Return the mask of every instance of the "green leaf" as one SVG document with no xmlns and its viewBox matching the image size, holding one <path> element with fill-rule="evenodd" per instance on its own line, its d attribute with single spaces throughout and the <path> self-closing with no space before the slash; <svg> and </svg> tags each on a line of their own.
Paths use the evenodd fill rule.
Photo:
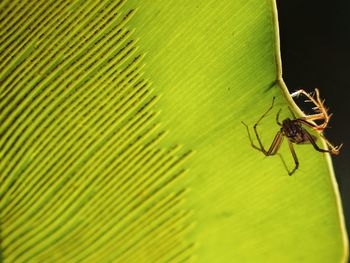
<svg viewBox="0 0 350 263">
<path fill-rule="evenodd" d="M 290 97 L 281 77 L 276 9 L 274 1 L 212 1 L 139 1 L 77 1 L 1 1 L 0 85 L 0 175 L 1 257 L 4 262 L 179 262 L 195 260 L 199 262 L 346 262 L 348 250 L 340 200 L 329 155 L 316 152 L 311 145 L 296 145 L 296 151 L 301 165 L 293 176 L 289 176 L 280 156 L 266 157 L 251 147 L 247 132 L 241 120 L 251 127 L 271 105 L 272 98 L 276 97 L 275 107 L 258 128 L 264 145 L 269 146 L 279 129 L 275 122 L 275 115 L 281 107 L 281 119 L 291 116 L 288 106 L 301 113 Z M 295 165 L 285 142 L 279 151 L 289 170 Z"/>
</svg>

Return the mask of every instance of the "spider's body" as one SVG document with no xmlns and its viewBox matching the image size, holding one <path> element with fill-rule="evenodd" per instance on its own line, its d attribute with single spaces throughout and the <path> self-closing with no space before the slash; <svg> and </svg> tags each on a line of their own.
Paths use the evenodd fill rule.
<svg viewBox="0 0 350 263">
<path fill-rule="evenodd" d="M 299 120 L 297 119 L 291 120 L 289 117 L 282 122 L 282 126 L 280 130 L 281 133 L 288 138 L 288 140 L 294 143 L 299 144 L 307 143 L 309 142 L 307 137 L 305 137 L 305 133 L 306 131 L 302 126 Z"/>
<path fill-rule="evenodd" d="M 261 141 L 257 131 L 257 127 L 260 122 L 268 113 L 273 108 L 274 98 L 271 106 L 260 118 L 253 127 L 259 145 L 258 146 L 254 144 L 250 134 L 248 126 L 242 122 L 246 126 L 252 147 L 260 151 L 267 156 L 275 155 L 278 151 L 285 136 L 286 138 L 295 163 L 295 167 L 292 171 L 288 171 L 289 175 L 291 175 L 299 168 L 299 162 L 293 147 L 293 144 L 312 144 L 315 150 L 322 152 L 328 152 L 335 155 L 339 154 L 339 151 L 342 145 L 338 146 L 334 146 L 323 136 L 322 132 L 327 126 L 331 115 L 328 115 L 327 110 L 320 99 L 318 90 L 316 88 L 316 94 L 317 98 L 315 99 L 309 94 L 302 90 L 293 93 L 292 96 L 295 96 L 299 94 L 303 94 L 308 97 L 310 101 L 316 105 L 315 107 L 317 114 L 307 116 L 299 118 L 295 118 L 293 119 L 287 118 L 282 121 L 282 124 L 279 120 L 279 116 L 280 110 L 277 114 L 276 119 L 277 124 L 282 127 L 277 133 L 269 149 L 265 149 Z M 326 142 L 330 149 L 321 149 L 316 143 L 317 137 L 310 134 L 303 126 L 311 128 L 320 134 L 320 135 Z M 324 122 L 320 124 L 314 124 L 313 120 L 323 120 Z"/>
</svg>

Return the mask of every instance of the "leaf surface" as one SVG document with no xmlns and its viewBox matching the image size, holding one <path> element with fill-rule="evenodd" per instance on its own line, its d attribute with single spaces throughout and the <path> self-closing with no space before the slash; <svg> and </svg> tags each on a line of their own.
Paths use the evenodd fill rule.
<svg viewBox="0 0 350 263">
<path fill-rule="evenodd" d="M 258 128 L 264 145 L 269 146 L 279 129 L 274 116 L 281 107 L 281 119 L 291 116 L 288 105 L 298 112 L 281 78 L 275 4 L 271 1 L 142 1 L 2 1 L 1 6 L 1 74 L 0 78 L 1 138 L 1 247 L 3 261 L 8 262 L 177 262 L 194 260 L 204 262 L 346 262 L 347 244 L 340 202 L 329 156 L 315 151 L 310 145 L 295 146 L 301 166 L 293 176 L 288 176 L 282 157 L 290 170 L 294 163 L 285 139 L 278 156 L 266 157 L 251 147 L 243 121 L 251 128 L 276 98 L 275 107 Z"/>
</svg>

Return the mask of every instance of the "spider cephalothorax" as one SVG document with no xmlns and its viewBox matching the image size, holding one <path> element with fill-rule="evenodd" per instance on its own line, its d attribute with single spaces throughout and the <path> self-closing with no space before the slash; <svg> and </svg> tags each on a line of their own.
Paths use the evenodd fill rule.
<svg viewBox="0 0 350 263">
<path fill-rule="evenodd" d="M 292 120 L 289 118 L 288 118 L 284 120 L 280 126 L 282 126 L 280 130 L 281 134 L 285 136 L 292 142 L 297 144 L 302 143 L 304 143 L 307 139 L 305 136 L 302 126 L 298 119 L 294 120 Z"/>
<path fill-rule="evenodd" d="M 312 115 L 307 115 L 296 119 L 293 113 L 294 119 L 287 118 L 281 122 L 279 120 L 280 109 L 276 116 L 276 122 L 281 128 L 277 133 L 269 149 L 265 149 L 261 141 L 257 131 L 257 127 L 260 122 L 270 111 L 273 107 L 274 103 L 274 98 L 271 106 L 260 118 L 253 127 L 259 145 L 258 146 L 253 143 L 248 126 L 243 121 L 242 123 L 246 126 L 252 147 L 262 152 L 267 156 L 275 155 L 280 147 L 284 137 L 286 137 L 288 142 L 289 147 L 295 162 L 295 167 L 290 171 L 287 172 L 291 175 L 299 168 L 299 162 L 293 147 L 293 143 L 298 144 L 312 144 L 315 150 L 322 152 L 328 152 L 335 155 L 339 154 L 339 151 L 342 145 L 338 146 L 333 146 L 324 136 L 322 132 L 327 126 L 331 115 L 329 115 L 327 110 L 324 105 L 324 101 L 320 101 L 319 92 L 316 88 L 316 98 L 302 90 L 300 90 L 292 94 L 292 97 L 302 94 L 308 97 L 309 101 L 315 104 L 314 109 L 316 113 Z M 307 126 L 318 132 L 320 135 L 326 142 L 330 149 L 321 149 L 316 143 L 317 137 L 310 134 L 303 126 Z M 321 124 L 314 123 L 315 120 L 321 121 Z"/>
</svg>

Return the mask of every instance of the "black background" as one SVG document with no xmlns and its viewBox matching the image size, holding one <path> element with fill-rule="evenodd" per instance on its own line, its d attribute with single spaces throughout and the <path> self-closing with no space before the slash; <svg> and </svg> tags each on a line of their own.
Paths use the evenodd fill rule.
<svg viewBox="0 0 350 263">
<path fill-rule="evenodd" d="M 283 70 L 283 78 L 291 92 L 301 88 L 311 92 L 316 88 L 320 89 L 321 98 L 326 99 L 325 103 L 333 115 L 330 123 L 330 127 L 325 133 L 327 138 L 336 145 L 344 143 L 340 155 L 332 158 L 337 179 L 341 194 L 347 227 L 349 234 L 350 226 L 350 103 L 350 0 L 325 1 L 305 0 L 277 0 L 280 32 L 281 51 Z"/>
</svg>

